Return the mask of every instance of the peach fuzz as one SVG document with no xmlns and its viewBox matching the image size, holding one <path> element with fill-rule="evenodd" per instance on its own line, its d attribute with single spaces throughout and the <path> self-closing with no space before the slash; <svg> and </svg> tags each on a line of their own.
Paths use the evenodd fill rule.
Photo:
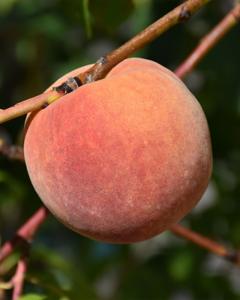
<svg viewBox="0 0 240 300">
<path fill-rule="evenodd" d="M 130 243 L 144 240 L 162 232 L 178 221 L 196 205 L 206 188 L 210 177 L 212 165 L 211 147 L 208 126 L 203 112 L 198 102 L 181 81 L 172 72 L 155 62 L 138 58 L 131 58 L 123 61 L 110 72 L 104 79 L 83 86 L 40 111 L 28 120 L 24 144 L 25 159 L 30 178 L 36 191 L 46 206 L 60 221 L 73 230 L 85 236 L 102 241 L 114 243 Z M 54 86 L 66 79 L 79 73 L 80 68 L 62 77 Z"/>
</svg>

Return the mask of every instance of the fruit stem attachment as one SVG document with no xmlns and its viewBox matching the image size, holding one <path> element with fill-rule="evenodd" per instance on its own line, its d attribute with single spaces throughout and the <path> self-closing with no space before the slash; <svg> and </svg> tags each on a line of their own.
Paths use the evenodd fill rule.
<svg viewBox="0 0 240 300">
<path fill-rule="evenodd" d="M 71 77 L 66 81 L 58 86 L 53 88 L 53 90 L 57 91 L 58 93 L 67 94 L 72 92 L 82 85 L 82 84 L 81 80 L 77 77 Z"/>
</svg>

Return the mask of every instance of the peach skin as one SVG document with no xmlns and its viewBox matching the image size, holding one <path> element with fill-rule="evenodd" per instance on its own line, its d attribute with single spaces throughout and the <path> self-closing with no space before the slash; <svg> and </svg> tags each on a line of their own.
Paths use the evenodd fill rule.
<svg viewBox="0 0 240 300">
<path fill-rule="evenodd" d="M 60 221 L 73 230 L 83 235 L 97 240 L 114 243 L 130 243 L 144 240 L 160 233 L 185 216 L 198 202 L 207 186 L 212 168 L 212 159 L 210 137 L 206 118 L 199 103 L 182 82 L 171 71 L 152 61 L 138 58 L 125 59 L 113 69 L 104 79 L 82 86 L 75 91 L 66 95 L 28 119 L 24 144 L 24 153 L 29 176 L 36 191 L 46 206 Z M 54 86 L 79 72 L 80 68 L 61 78 Z"/>
</svg>

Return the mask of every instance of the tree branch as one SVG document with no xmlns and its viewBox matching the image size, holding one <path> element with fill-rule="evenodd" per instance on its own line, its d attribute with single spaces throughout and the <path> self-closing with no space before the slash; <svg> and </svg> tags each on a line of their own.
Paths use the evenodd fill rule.
<svg viewBox="0 0 240 300">
<path fill-rule="evenodd" d="M 24 157 L 23 148 L 21 146 L 11 145 L 5 144 L 0 138 L 0 154 L 4 155 L 6 157 L 11 160 L 17 160 L 24 161 Z"/>
<path fill-rule="evenodd" d="M 230 30 L 233 27 L 240 21 L 240 4 L 237 4 L 225 17 L 218 25 L 203 38 L 199 44 L 193 51 L 190 55 L 175 71 L 176 75 L 182 78 L 194 68 L 199 62 L 210 50 L 213 47 L 218 43 L 220 39 L 224 37 Z"/>
<path fill-rule="evenodd" d="M 16 272 L 14 276 L 11 281 L 13 286 L 13 289 L 12 300 L 18 300 L 22 294 L 24 282 L 25 276 L 27 269 L 27 257 L 26 255 L 22 255 L 22 256 L 18 262 Z"/>
<path fill-rule="evenodd" d="M 54 90 L 48 92 L 46 92 L 39 95 L 20 102 L 6 109 L 0 109 L 0 124 L 10 120 L 24 115 L 30 112 L 39 110 L 44 108 L 62 96 L 62 94 L 61 93 Z"/>
<path fill-rule="evenodd" d="M 186 239 L 199 246 L 217 255 L 222 257 L 240 267 L 240 253 L 236 251 L 232 251 L 228 249 L 224 246 L 208 238 L 182 226 L 178 224 L 176 224 L 171 226 L 169 230 L 174 233 L 174 234 Z"/>
<path fill-rule="evenodd" d="M 211 0 L 188 0 L 183 3 L 152 24 L 120 47 L 107 55 L 99 59 L 95 65 L 88 70 L 75 77 L 78 79 L 76 86 L 98 80 L 102 78 L 116 65 L 124 59 L 143 47 L 150 42 L 155 39 L 161 34 L 165 32 L 173 26 L 188 19 L 194 13 Z M 0 124 L 28 113 L 34 111 L 38 110 L 58 99 L 69 91 L 69 83 L 62 85 L 51 91 L 37 96 L 19 103 L 9 108 L 0 110 Z"/>
<path fill-rule="evenodd" d="M 36 211 L 24 224 L 16 233 L 16 234 L 12 240 L 8 241 L 4 244 L 0 250 L 0 263 L 14 251 L 17 246 L 24 246 L 22 245 L 28 246 L 28 245 L 41 224 L 45 221 L 49 213 L 48 210 L 44 207 L 42 207 Z"/>
<path fill-rule="evenodd" d="M 181 22 L 188 20 L 191 16 L 193 14 L 208 2 L 211 0 L 188 0 L 174 9 L 152 24 L 145 29 L 120 47 L 99 60 L 95 65 L 85 72 L 77 76 L 83 84 L 98 80 L 104 77 L 112 68 L 135 52 L 139 50 L 155 39 L 175 25 Z"/>
</svg>

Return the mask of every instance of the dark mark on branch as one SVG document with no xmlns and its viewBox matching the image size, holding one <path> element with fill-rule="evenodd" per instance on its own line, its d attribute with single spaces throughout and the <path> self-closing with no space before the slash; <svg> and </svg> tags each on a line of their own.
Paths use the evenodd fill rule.
<svg viewBox="0 0 240 300">
<path fill-rule="evenodd" d="M 76 77 L 73 77 L 76 82 L 78 87 L 79 87 L 83 84 L 79 77 L 75 76 Z"/>
<path fill-rule="evenodd" d="M 44 108 L 48 107 L 49 104 L 46 102 L 42 104 L 41 109 L 46 109 Z"/>
<path fill-rule="evenodd" d="M 107 63 L 107 59 L 106 56 L 103 56 L 99 58 L 96 63 L 99 65 L 103 65 Z"/>
<path fill-rule="evenodd" d="M 240 254 L 238 252 L 234 251 L 235 252 L 231 252 L 225 256 L 225 260 L 226 259 L 231 262 L 234 263 L 235 263 L 239 264 L 240 260 Z"/>
<path fill-rule="evenodd" d="M 180 13 L 179 17 L 179 21 L 181 22 L 184 22 L 188 20 L 191 16 L 191 12 L 183 6 Z"/>
<path fill-rule="evenodd" d="M 240 22 L 240 13 L 235 13 L 233 12 L 232 14 L 236 21 L 239 22 Z"/>
<path fill-rule="evenodd" d="M 64 81 L 64 83 L 54 88 L 54 90 L 55 90 L 60 93 L 67 94 L 73 91 L 72 90 Z"/>
<path fill-rule="evenodd" d="M 77 77 L 71 77 L 66 81 L 62 84 L 53 89 L 60 93 L 67 94 L 72 92 L 82 85 L 81 79 L 76 76 Z"/>
</svg>

